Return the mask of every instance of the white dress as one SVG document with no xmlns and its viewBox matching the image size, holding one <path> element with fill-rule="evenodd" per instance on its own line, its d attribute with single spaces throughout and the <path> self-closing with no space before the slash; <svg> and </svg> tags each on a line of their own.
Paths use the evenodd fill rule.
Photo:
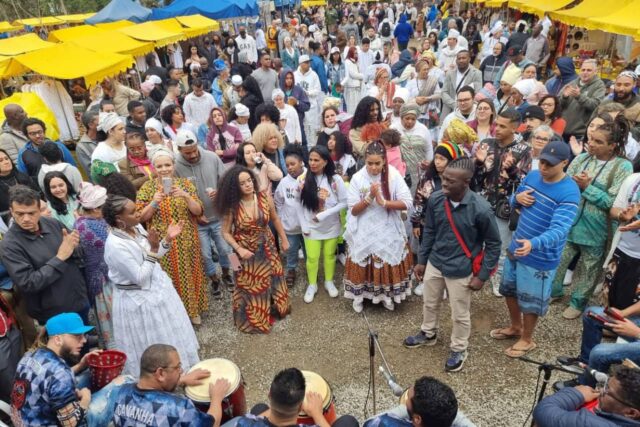
<svg viewBox="0 0 640 427">
<path fill-rule="evenodd" d="M 92 164 L 95 160 L 99 160 L 106 163 L 110 163 L 114 165 L 119 173 L 118 161 L 119 162 L 126 157 L 127 153 L 126 145 L 124 143 L 121 149 L 119 150 L 114 149 L 105 142 L 100 142 L 96 147 L 92 154 L 91 159 Z"/>
<path fill-rule="evenodd" d="M 144 229 L 138 225 L 135 239 L 121 230 L 113 230 L 106 239 L 104 258 L 109 270 L 109 281 L 114 284 L 112 313 L 114 334 L 116 348 L 126 353 L 127 357 L 124 374 L 138 377 L 140 373 L 140 359 L 145 349 L 152 344 L 161 343 L 174 346 L 178 351 L 184 372 L 199 362 L 198 350 L 200 346 L 186 311 L 169 277 L 162 269 L 161 264 L 148 255 L 150 248 Z M 157 257 L 161 257 L 170 250 L 161 244 Z"/>
</svg>

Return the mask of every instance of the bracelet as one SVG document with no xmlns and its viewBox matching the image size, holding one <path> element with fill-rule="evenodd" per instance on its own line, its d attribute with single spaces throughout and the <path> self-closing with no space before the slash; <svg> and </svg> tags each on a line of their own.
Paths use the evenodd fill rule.
<svg viewBox="0 0 640 427">
<path fill-rule="evenodd" d="M 159 207 L 159 205 L 155 200 L 150 203 L 150 205 L 151 207 L 157 210 Z"/>
<path fill-rule="evenodd" d="M 385 208 L 386 208 L 387 202 L 387 200 L 383 199 L 382 207 Z"/>
</svg>

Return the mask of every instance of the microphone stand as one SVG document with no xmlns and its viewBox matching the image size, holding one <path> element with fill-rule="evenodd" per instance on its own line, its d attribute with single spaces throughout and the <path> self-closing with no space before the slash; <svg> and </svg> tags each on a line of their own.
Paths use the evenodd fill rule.
<svg viewBox="0 0 640 427">
<path fill-rule="evenodd" d="M 370 367 L 370 376 L 372 380 L 372 386 L 373 408 L 374 415 L 377 414 L 376 397 L 376 388 L 375 377 L 376 373 L 375 364 L 375 359 L 376 347 L 380 355 L 385 368 L 395 383 L 395 376 L 393 375 L 380 344 L 378 338 L 377 332 L 373 330 L 364 311 L 362 313 L 368 330 L 368 334 Z"/>
</svg>

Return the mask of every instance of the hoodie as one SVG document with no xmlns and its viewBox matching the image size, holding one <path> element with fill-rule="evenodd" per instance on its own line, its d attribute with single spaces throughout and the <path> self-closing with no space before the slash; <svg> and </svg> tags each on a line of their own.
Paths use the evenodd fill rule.
<svg viewBox="0 0 640 427">
<path fill-rule="evenodd" d="M 561 76 L 555 76 L 547 81 L 546 86 L 548 93 L 555 96 L 559 96 L 561 90 L 564 86 L 578 77 L 577 73 L 575 71 L 575 66 L 572 58 L 566 57 L 561 57 L 556 60 L 556 64 Z"/>
<path fill-rule="evenodd" d="M 180 155 L 176 155 L 176 174 L 180 177 L 189 179 L 195 185 L 198 196 L 202 202 L 204 207 L 204 216 L 210 221 L 217 221 L 218 219 L 213 206 L 213 202 L 207 193 L 206 188 L 217 190 L 219 181 L 220 181 L 226 169 L 224 164 L 220 158 L 214 153 L 198 147 L 200 154 L 200 159 L 195 163 L 191 163 L 186 160 Z"/>
<path fill-rule="evenodd" d="M 300 197 L 307 171 L 305 168 L 301 175 L 294 179 L 289 173 L 281 180 L 274 194 L 274 201 L 278 216 L 281 220 L 286 234 L 291 235 L 301 234 L 302 232 L 299 215 L 298 213 L 301 208 L 301 204 Z"/>
<path fill-rule="evenodd" d="M 226 164 L 233 165 L 235 162 L 237 150 L 239 146 L 243 141 L 242 134 L 238 128 L 228 123 L 226 115 L 221 108 L 216 107 L 211 110 L 218 110 L 222 115 L 224 121 L 220 128 L 221 134 L 215 125 L 202 124 L 198 130 L 198 141 L 203 135 L 204 148 L 212 152 L 219 150 L 223 150 L 222 161 Z M 224 139 L 224 147 L 222 144 L 221 135 Z"/>
<path fill-rule="evenodd" d="M 413 63 L 411 52 L 407 48 L 401 52 L 401 53 L 399 58 L 397 62 L 391 66 L 391 69 L 393 77 L 400 77 L 405 68 L 409 65 Z"/>
<path fill-rule="evenodd" d="M 311 104 L 307 95 L 302 87 L 296 83 L 295 73 L 290 69 L 286 68 L 281 71 L 280 78 L 280 88 L 285 92 L 285 103 L 291 97 L 295 98 L 298 102 L 294 107 L 298 114 L 301 128 L 304 128 L 303 121 L 306 113 L 311 108 Z M 288 74 L 292 74 L 294 82 L 292 89 L 286 89 L 285 84 L 285 79 Z"/>
<path fill-rule="evenodd" d="M 47 173 L 55 171 L 63 173 L 67 177 L 75 191 L 79 193 L 80 189 L 80 185 L 83 180 L 81 175 L 79 171 L 76 167 L 64 162 L 59 163 L 50 165 L 48 164 L 42 164 L 37 178 L 39 187 L 44 190 L 44 178 Z"/>
<path fill-rule="evenodd" d="M 407 21 L 407 17 L 404 13 L 400 17 L 399 21 L 395 28 L 394 33 L 394 37 L 397 39 L 398 43 L 408 43 L 410 39 L 413 34 L 413 29 L 411 25 Z"/>
</svg>

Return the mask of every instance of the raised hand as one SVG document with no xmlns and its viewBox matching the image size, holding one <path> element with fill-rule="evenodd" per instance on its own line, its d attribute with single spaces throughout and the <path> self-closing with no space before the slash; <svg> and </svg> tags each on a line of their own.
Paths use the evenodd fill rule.
<svg viewBox="0 0 640 427">
<path fill-rule="evenodd" d="M 57 253 L 57 256 L 60 260 L 65 261 L 73 254 L 73 252 L 79 243 L 79 236 L 78 232 L 74 229 L 70 234 L 65 227 L 62 231 L 63 238 Z"/>
<path fill-rule="evenodd" d="M 185 222 L 184 220 L 181 220 L 177 223 L 173 222 L 168 226 L 167 231 L 166 240 L 168 244 L 172 241 L 182 232 Z"/>
</svg>

